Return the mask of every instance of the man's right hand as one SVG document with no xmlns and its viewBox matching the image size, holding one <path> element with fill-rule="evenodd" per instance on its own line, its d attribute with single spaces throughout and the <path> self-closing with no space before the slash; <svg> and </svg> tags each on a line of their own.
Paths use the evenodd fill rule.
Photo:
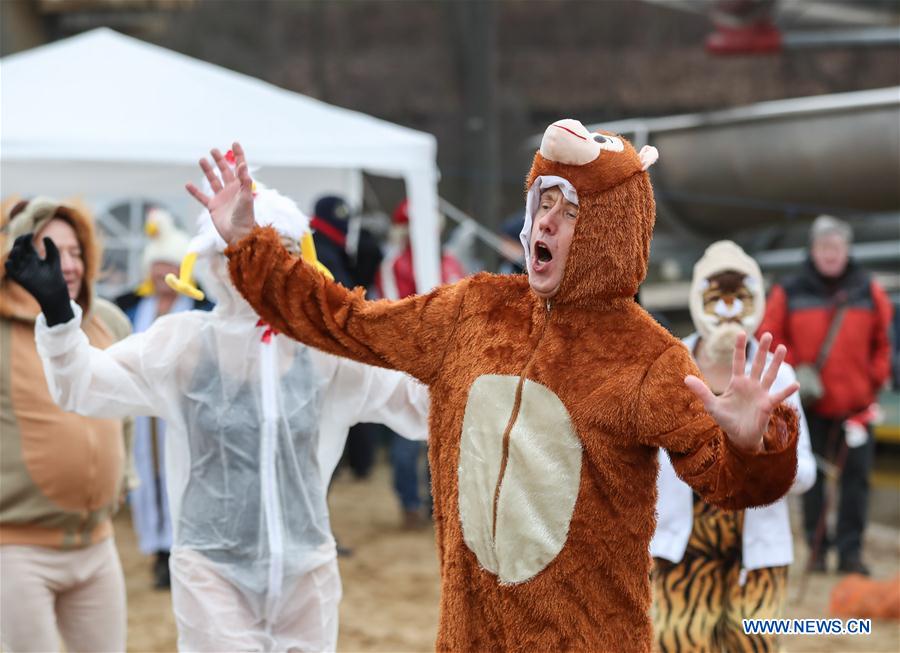
<svg viewBox="0 0 900 653">
<path fill-rule="evenodd" d="M 211 155 L 220 174 L 216 174 L 212 166 L 204 157 L 199 163 L 213 193 L 212 197 L 208 196 L 191 183 L 186 184 L 187 191 L 205 207 L 209 210 L 214 224 L 221 237 L 230 245 L 237 242 L 251 231 L 255 224 L 253 205 L 253 184 L 245 158 L 244 152 L 239 143 L 235 142 L 232 150 L 235 157 L 235 172 L 218 149 L 211 150 Z"/>
<path fill-rule="evenodd" d="M 45 316 L 48 327 L 68 321 L 75 316 L 71 308 L 68 290 L 61 268 L 59 252 L 51 239 L 45 237 L 43 241 L 46 255 L 42 260 L 33 246 L 33 234 L 29 233 L 17 238 L 5 264 L 6 274 L 20 285 L 38 301 Z"/>
</svg>

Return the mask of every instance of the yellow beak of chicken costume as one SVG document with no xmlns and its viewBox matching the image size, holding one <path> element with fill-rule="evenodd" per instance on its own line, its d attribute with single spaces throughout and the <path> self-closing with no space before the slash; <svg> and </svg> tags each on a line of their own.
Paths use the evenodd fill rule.
<svg viewBox="0 0 900 653">
<path fill-rule="evenodd" d="M 699 373 L 686 347 L 654 321 L 632 298 L 646 275 L 655 210 L 648 168 L 657 158 L 652 146 L 639 151 L 618 135 L 587 130 L 578 120 L 560 120 L 549 127 L 525 183 L 529 189 L 546 178 L 564 179 L 577 194 L 578 212 L 560 286 L 548 301 L 540 296 L 523 275 L 479 274 L 400 301 L 366 301 L 362 293 L 325 280 L 316 270 L 288 255 L 274 230 L 257 228 L 226 251 L 232 282 L 260 317 L 285 335 L 335 355 L 406 372 L 429 386 L 431 399 L 429 449 L 442 592 L 437 651 L 651 651 L 649 543 L 654 531 L 659 447 L 666 448 L 677 472 L 706 501 L 730 510 L 771 503 L 788 491 L 796 472 L 796 414 L 783 404 L 774 407 L 765 436 L 764 452 L 739 451 L 683 380 Z"/>
</svg>

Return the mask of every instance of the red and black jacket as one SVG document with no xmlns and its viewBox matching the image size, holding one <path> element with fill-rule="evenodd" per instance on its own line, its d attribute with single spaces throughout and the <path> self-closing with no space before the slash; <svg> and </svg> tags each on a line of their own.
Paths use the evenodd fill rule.
<svg viewBox="0 0 900 653">
<path fill-rule="evenodd" d="M 757 333 L 772 332 L 775 345 L 784 343 L 788 350 L 787 361 L 793 365 L 814 364 L 822 347 L 838 305 L 843 302 L 848 306 L 821 373 L 825 394 L 812 408 L 815 413 L 828 417 L 843 418 L 862 410 L 875 400 L 890 371 L 890 348 L 889 333 L 893 308 L 885 292 L 874 279 L 851 260 L 844 274 L 838 280 L 828 280 L 819 275 L 809 260 L 801 273 L 772 288 L 767 302 L 765 318 Z"/>
</svg>

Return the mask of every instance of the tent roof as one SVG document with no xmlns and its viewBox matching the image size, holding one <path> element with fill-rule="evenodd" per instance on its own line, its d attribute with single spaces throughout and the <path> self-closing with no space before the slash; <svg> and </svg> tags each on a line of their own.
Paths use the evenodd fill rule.
<svg viewBox="0 0 900 653">
<path fill-rule="evenodd" d="M 192 164 L 211 146 L 228 147 L 235 138 L 245 145 L 253 163 L 263 166 L 361 168 L 393 176 L 412 169 L 434 169 L 436 143 L 433 136 L 352 111 L 335 107 L 244 75 L 120 34 L 105 27 L 0 59 L 3 159 L 10 160 L 74 161 Z"/>
</svg>

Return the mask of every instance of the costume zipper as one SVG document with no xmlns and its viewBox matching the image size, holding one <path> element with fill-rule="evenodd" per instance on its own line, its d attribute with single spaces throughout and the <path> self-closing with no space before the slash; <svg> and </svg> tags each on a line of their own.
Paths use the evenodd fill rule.
<svg viewBox="0 0 900 653">
<path fill-rule="evenodd" d="M 267 614 L 272 614 L 280 597 L 282 586 L 284 551 L 283 547 L 282 512 L 278 494 L 278 482 L 275 462 L 277 455 L 279 415 L 276 384 L 278 376 L 276 352 L 276 339 L 272 338 L 269 342 L 260 342 L 260 379 L 262 410 L 263 414 L 260 470 L 261 488 L 269 549 L 269 567 L 267 597 Z"/>
<path fill-rule="evenodd" d="M 491 539 L 494 544 L 496 541 L 496 532 L 500 490 L 505 473 L 509 456 L 509 449 L 512 429 L 518 417 L 521 405 L 521 399 L 527 372 L 531 365 L 536 354 L 550 319 L 552 307 L 551 299 L 547 299 L 545 304 L 547 312 L 543 321 L 540 332 L 527 361 L 521 372 L 517 386 L 514 402 L 510 417 L 502 437 L 502 451 L 500 467 L 493 497 L 492 532 Z"/>
</svg>

